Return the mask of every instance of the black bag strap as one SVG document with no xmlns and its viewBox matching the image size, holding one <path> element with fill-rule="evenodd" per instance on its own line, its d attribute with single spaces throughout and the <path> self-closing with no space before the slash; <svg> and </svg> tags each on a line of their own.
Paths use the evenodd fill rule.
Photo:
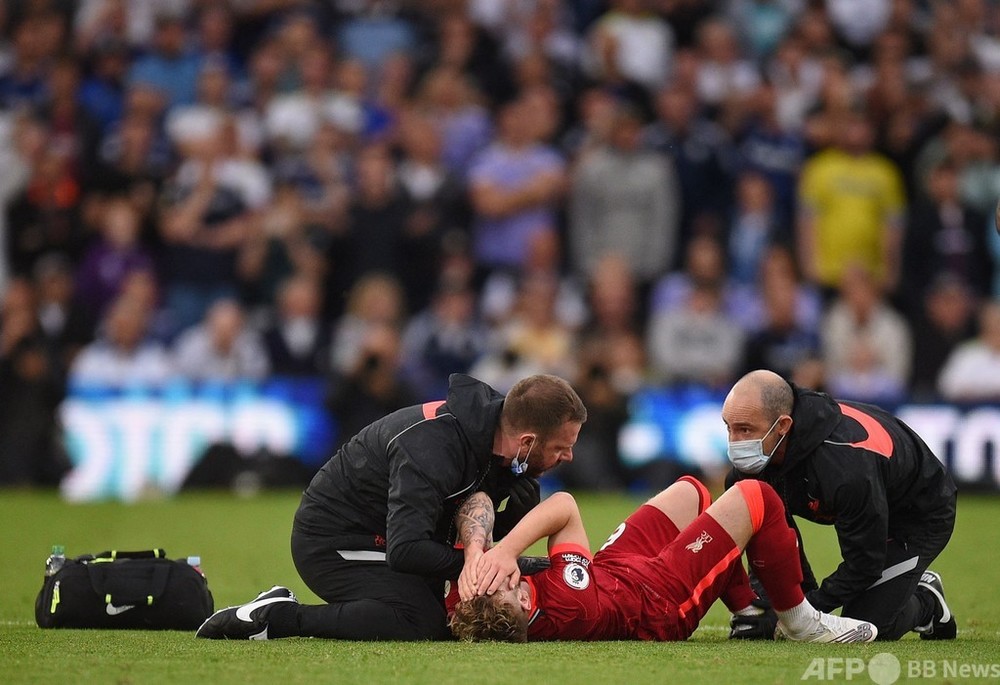
<svg viewBox="0 0 1000 685">
<path fill-rule="evenodd" d="M 114 561 L 118 559 L 162 559 L 166 558 L 166 553 L 164 549 L 157 548 L 147 550 L 131 551 L 111 550 L 100 553 L 93 558 L 92 562 L 99 562 Z"/>
<path fill-rule="evenodd" d="M 151 605 L 162 596 L 166 589 L 173 562 L 136 562 L 130 561 L 125 564 L 101 563 L 89 563 L 87 567 L 93 591 L 109 605 Z"/>
</svg>

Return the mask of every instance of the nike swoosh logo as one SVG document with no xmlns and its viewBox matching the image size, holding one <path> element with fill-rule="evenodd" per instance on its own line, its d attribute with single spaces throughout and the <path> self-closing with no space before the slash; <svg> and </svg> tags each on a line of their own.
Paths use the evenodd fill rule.
<svg viewBox="0 0 1000 685">
<path fill-rule="evenodd" d="M 111 604 L 106 604 L 106 613 L 110 616 L 115 616 L 123 613 L 134 608 L 135 605 L 129 605 L 115 606 Z"/>
<path fill-rule="evenodd" d="M 246 622 L 252 622 L 251 613 L 255 610 L 276 602 L 288 602 L 293 600 L 287 597 L 272 597 L 265 599 L 251 602 L 245 605 L 238 607 L 236 613 L 236 617 L 240 620 Z"/>
</svg>

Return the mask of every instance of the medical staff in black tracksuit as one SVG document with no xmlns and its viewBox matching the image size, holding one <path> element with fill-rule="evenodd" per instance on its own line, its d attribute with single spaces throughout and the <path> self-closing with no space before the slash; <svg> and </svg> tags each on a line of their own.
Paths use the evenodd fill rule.
<svg viewBox="0 0 1000 685">
<path fill-rule="evenodd" d="M 552 376 L 533 376 L 518 382 L 506 397 L 470 376 L 452 375 L 446 400 L 398 410 L 364 428 L 323 466 L 306 489 L 294 518 L 291 542 L 292 559 L 305 584 L 328 604 L 315 606 L 276 604 L 268 617 L 268 637 L 301 636 L 353 639 L 419 640 L 448 638 L 443 605 L 444 580 L 458 578 L 463 566 L 463 553 L 455 548 L 454 513 L 467 496 L 478 490 L 488 492 L 497 510 L 495 529 L 499 538 L 540 500 L 536 476 L 559 462 L 572 460 L 572 448 L 587 412 L 569 383 Z M 544 413 L 556 418 L 556 425 L 538 425 Z M 518 411 L 522 419 L 509 420 Z"/>
<path fill-rule="evenodd" d="M 914 431 L 897 418 L 875 406 L 853 402 L 838 402 L 826 394 L 798 388 L 770 371 L 753 371 L 739 381 L 728 395 L 722 412 L 730 433 L 730 458 L 735 467 L 727 482 L 754 477 L 771 484 L 781 496 L 789 513 L 836 529 L 843 560 L 832 574 L 806 593 L 811 605 L 826 613 L 842 606 L 842 615 L 874 622 L 882 639 L 894 640 L 915 629 L 926 638 L 945 639 L 954 637 L 954 621 L 944 601 L 939 577 L 931 578 L 924 572 L 949 542 L 956 518 L 956 486 L 942 464 Z M 803 554 L 805 577 L 812 578 Z"/>
</svg>

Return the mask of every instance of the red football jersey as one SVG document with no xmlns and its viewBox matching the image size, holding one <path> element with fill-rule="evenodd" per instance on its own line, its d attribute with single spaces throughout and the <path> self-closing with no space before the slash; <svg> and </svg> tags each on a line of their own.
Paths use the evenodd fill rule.
<svg viewBox="0 0 1000 685">
<path fill-rule="evenodd" d="M 694 631 L 710 605 L 722 594 L 740 557 L 740 550 L 713 518 L 702 515 L 680 533 L 661 511 L 651 506 L 641 506 L 612 535 L 596 555 L 578 544 L 557 544 L 550 551 L 551 568 L 534 575 L 523 577 L 531 589 L 532 605 L 529 615 L 528 640 L 618 640 L 631 639 L 665 641 L 684 640 Z M 446 607 L 450 613 L 459 599 L 455 582 L 447 591 Z"/>
<path fill-rule="evenodd" d="M 526 578 L 532 592 L 532 607 L 529 617 L 529 640 L 619 640 L 623 639 L 668 640 L 684 639 L 676 629 L 676 604 L 662 594 L 651 576 L 654 559 L 643 555 L 620 556 L 612 559 L 600 559 L 594 564 L 591 553 L 578 545 L 559 545 L 550 552 L 551 568 Z"/>
</svg>

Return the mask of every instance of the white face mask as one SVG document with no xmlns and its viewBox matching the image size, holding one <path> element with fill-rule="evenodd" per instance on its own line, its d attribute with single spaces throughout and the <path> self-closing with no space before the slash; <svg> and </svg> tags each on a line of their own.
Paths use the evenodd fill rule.
<svg viewBox="0 0 1000 685">
<path fill-rule="evenodd" d="M 762 438 L 729 442 L 727 452 L 729 460 L 738 471 L 748 474 L 758 474 L 765 468 L 785 436 L 781 436 L 770 454 L 763 454 L 763 442 L 778 423 L 779 418 L 775 421 Z"/>
</svg>

